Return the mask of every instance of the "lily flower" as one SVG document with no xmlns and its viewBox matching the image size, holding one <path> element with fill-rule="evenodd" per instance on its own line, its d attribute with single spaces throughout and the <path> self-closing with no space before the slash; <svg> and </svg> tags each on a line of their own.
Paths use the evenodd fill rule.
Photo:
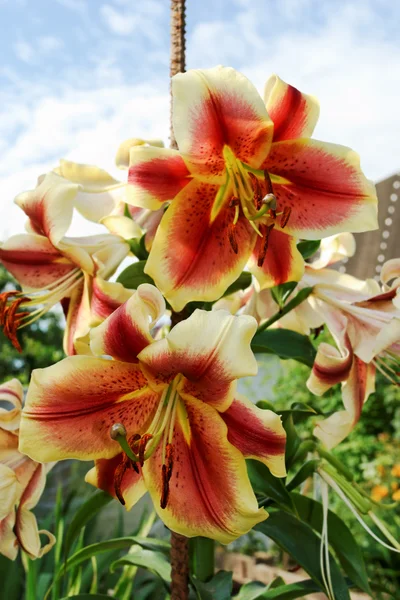
<svg viewBox="0 0 400 600">
<path fill-rule="evenodd" d="M 36 505 L 39 500 L 44 488 L 46 479 L 46 466 L 32 460 L 18 451 L 19 434 L 18 429 L 23 397 L 23 387 L 16 378 L 0 386 L 0 400 L 11 404 L 15 407 L 9 411 L 3 408 L 0 414 L 0 553 L 12 560 L 16 559 L 19 547 L 23 550 L 32 558 L 40 557 L 51 549 L 55 542 L 54 536 L 48 531 L 38 531 L 36 517 L 31 511 Z M 48 536 L 48 542 L 45 546 L 41 547 L 40 534 Z"/>
<path fill-rule="evenodd" d="M 377 199 L 373 184 L 366 179 L 360 168 L 358 155 L 348 148 L 310 139 L 319 115 L 318 101 L 273 76 L 266 84 L 264 102 L 248 79 L 231 68 L 218 67 L 208 70 L 191 70 L 172 78 L 174 132 L 179 150 L 141 146 L 131 148 L 128 180 L 127 203 L 155 210 L 166 201 L 172 201 L 161 222 L 155 237 L 146 269 L 175 311 L 180 311 L 190 300 L 215 301 L 239 275 L 247 263 L 263 288 L 301 279 L 303 272 L 303 260 L 296 246 L 296 238 L 317 239 L 343 231 L 366 231 L 377 227 Z"/>
<path fill-rule="evenodd" d="M 67 355 L 75 352 L 74 343 L 78 338 L 87 335 L 90 324 L 97 324 L 96 317 L 102 312 L 105 316 L 127 299 L 127 293 L 121 284 L 106 282 L 130 251 L 129 245 L 119 236 L 105 234 L 76 238 L 64 236 L 71 222 L 77 194 L 81 189 L 80 185 L 51 172 L 39 181 L 39 185 L 33 190 L 20 194 L 15 201 L 29 217 L 27 233 L 13 236 L 0 246 L 0 261 L 22 286 L 23 291 L 6 291 L 0 295 L 0 322 L 5 333 L 20 352 L 21 347 L 17 337 L 17 330 L 35 321 L 60 301 L 66 314 L 67 325 L 64 338 L 64 348 Z M 95 315 L 91 311 L 93 298 L 96 302 Z"/>
<path fill-rule="evenodd" d="M 268 513 L 259 508 L 247 474 L 245 458 L 255 458 L 264 462 L 275 476 L 284 477 L 285 433 L 279 416 L 268 410 L 261 410 L 236 393 L 236 378 L 257 373 L 257 365 L 249 344 L 256 329 L 256 321 L 249 316 L 234 317 L 225 311 L 210 312 L 197 310 L 186 320 L 176 325 L 165 338 L 155 341 L 149 332 L 165 310 L 165 301 L 153 285 L 141 284 L 128 301 L 91 332 L 91 349 L 94 356 L 72 356 L 48 368 L 33 371 L 22 419 L 21 450 L 33 458 L 44 462 L 69 458 L 95 461 L 95 467 L 87 474 L 87 481 L 114 495 L 129 509 L 148 490 L 160 517 L 169 528 L 188 537 L 202 535 L 227 543 L 241 535 L 266 518 Z"/>
<path fill-rule="evenodd" d="M 308 388 L 316 395 L 321 395 L 336 383 L 342 382 L 342 396 L 345 410 L 337 412 L 317 424 L 313 434 L 323 441 L 328 448 L 332 448 L 348 435 L 360 418 L 363 405 L 375 388 L 375 375 L 377 369 L 383 373 L 392 384 L 400 386 L 400 259 L 392 259 L 383 266 L 381 276 L 384 290 L 368 298 L 350 302 L 340 298 L 340 285 L 334 295 L 332 286 L 323 291 L 318 284 L 315 288 L 314 306 L 325 322 L 337 345 L 337 349 L 329 344 L 320 343 L 311 375 L 307 383 Z M 351 293 L 361 296 L 362 292 L 358 290 Z M 389 285 L 392 279 L 396 280 Z"/>
</svg>

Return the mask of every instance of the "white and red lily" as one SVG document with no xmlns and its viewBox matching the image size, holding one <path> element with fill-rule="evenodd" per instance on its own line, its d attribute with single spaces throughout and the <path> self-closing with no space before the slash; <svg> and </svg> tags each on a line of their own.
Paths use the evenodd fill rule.
<svg viewBox="0 0 400 600">
<path fill-rule="evenodd" d="M 60 301 L 66 313 L 67 325 L 64 338 L 64 348 L 67 354 L 75 353 L 75 340 L 88 334 L 89 326 L 96 324 L 129 297 L 129 293 L 118 283 L 106 282 L 130 251 L 129 245 L 119 236 L 108 234 L 74 238 L 64 236 L 71 223 L 74 207 L 83 186 L 52 172 L 39 180 L 38 186 L 34 190 L 18 195 L 16 202 L 28 216 L 28 233 L 13 236 L 0 246 L 0 260 L 21 285 L 24 292 L 7 291 L 0 295 L 0 319 L 5 332 L 17 349 L 21 350 L 17 337 L 17 329 L 31 323 Z"/>
<path fill-rule="evenodd" d="M 94 356 L 72 356 L 48 368 L 33 372 L 22 420 L 21 449 L 36 460 L 47 461 L 69 458 L 95 461 L 95 467 L 86 475 L 89 482 L 119 498 L 129 508 L 148 490 L 161 518 L 172 530 L 190 537 L 202 535 L 227 543 L 248 531 L 268 516 L 264 510 L 259 509 L 247 475 L 245 458 L 251 457 L 263 461 L 275 476 L 284 476 L 285 433 L 278 415 L 268 410 L 261 410 L 236 393 L 236 378 L 256 374 L 257 365 L 249 344 L 256 329 L 256 321 L 250 316 L 233 317 L 225 311 L 208 312 L 197 310 L 186 320 L 176 325 L 165 338 L 155 341 L 149 331 L 166 310 L 163 297 L 154 286 L 142 284 L 128 301 L 91 332 L 91 349 Z M 126 444 L 122 447 L 115 439 L 115 431 Z"/>
<path fill-rule="evenodd" d="M 18 451 L 19 434 L 18 430 L 23 397 L 23 388 L 19 381 L 15 379 L 0 386 L 0 400 L 13 404 L 14 408 L 9 411 L 1 408 L 0 419 L 0 553 L 13 561 L 17 556 L 19 547 L 23 550 L 32 558 L 38 558 L 51 549 L 55 542 L 54 536 L 48 531 L 38 531 L 36 518 L 31 511 L 36 505 L 39 500 L 44 488 L 46 479 L 46 466 L 32 460 Z M 41 547 L 40 534 L 48 536 L 48 542 L 45 546 Z"/>
<path fill-rule="evenodd" d="M 234 69 L 218 67 L 208 70 L 193 70 L 175 76 L 172 81 L 174 131 L 179 150 L 140 146 L 130 149 L 127 202 L 155 210 L 164 202 L 173 200 L 163 217 L 155 237 L 146 269 L 175 310 L 179 311 L 191 300 L 215 301 L 239 275 L 248 261 L 262 288 L 302 278 L 303 260 L 296 247 L 296 238 L 317 239 L 342 231 L 362 231 L 377 228 L 376 207 L 377 201 L 374 187 L 364 176 L 360 168 L 358 156 L 348 148 L 310 139 L 318 118 L 319 110 L 317 101 L 274 76 L 267 82 L 264 101 L 249 81 Z"/>
</svg>

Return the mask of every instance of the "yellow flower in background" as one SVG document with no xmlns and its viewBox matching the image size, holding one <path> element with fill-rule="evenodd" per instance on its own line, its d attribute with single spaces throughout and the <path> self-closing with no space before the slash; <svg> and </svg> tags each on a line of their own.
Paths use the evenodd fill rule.
<svg viewBox="0 0 400 600">
<path fill-rule="evenodd" d="M 383 499 L 388 496 L 389 492 L 388 486 L 384 485 L 376 485 L 378 486 L 374 486 L 371 492 L 371 497 L 373 501 L 379 502 Z"/>
</svg>

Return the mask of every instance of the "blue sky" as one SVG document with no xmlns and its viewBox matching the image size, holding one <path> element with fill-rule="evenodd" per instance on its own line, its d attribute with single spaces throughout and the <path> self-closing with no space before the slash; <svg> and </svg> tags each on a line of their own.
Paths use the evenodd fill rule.
<svg viewBox="0 0 400 600">
<path fill-rule="evenodd" d="M 113 162 L 118 143 L 131 136 L 161 137 L 168 143 L 169 0 L 0 0 L 0 20 L 2 27 L 0 77 L 0 189 L 0 239 L 20 230 L 24 220 L 11 202 L 18 192 L 33 187 L 38 176 L 56 164 L 61 157 L 100 165 L 116 174 Z M 240 69 L 262 90 L 265 81 L 273 71 L 306 92 L 316 95 L 321 101 L 321 116 L 314 137 L 351 146 L 360 153 L 363 167 L 368 177 L 378 180 L 400 169 L 399 135 L 400 49 L 397 29 L 400 17 L 400 3 L 384 0 L 188 0 L 187 67 L 209 67 L 222 63 Z"/>
</svg>

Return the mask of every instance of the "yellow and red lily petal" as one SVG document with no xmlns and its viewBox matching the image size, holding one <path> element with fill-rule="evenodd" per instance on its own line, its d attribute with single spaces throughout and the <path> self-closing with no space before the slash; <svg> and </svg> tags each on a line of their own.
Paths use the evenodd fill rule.
<svg viewBox="0 0 400 600">
<path fill-rule="evenodd" d="M 382 267 L 381 275 L 380 275 L 382 283 L 388 288 L 392 289 L 400 287 L 400 258 L 394 258 L 386 261 Z"/>
<path fill-rule="evenodd" d="M 330 344 L 325 343 L 321 343 L 318 348 L 312 371 L 306 385 L 313 394 L 320 396 L 337 383 L 345 381 L 348 377 L 353 363 L 353 355 L 350 345 L 342 349 L 342 352 Z"/>
<path fill-rule="evenodd" d="M 123 454 L 121 453 L 110 459 L 99 459 L 95 461 L 95 466 L 86 474 L 85 481 L 94 486 L 106 492 L 115 498 L 117 498 L 114 484 L 117 470 L 123 460 Z M 141 471 L 141 467 L 137 463 L 138 473 L 130 466 L 123 470 L 120 485 L 120 491 L 125 503 L 125 508 L 129 510 L 140 500 L 147 491 Z"/>
<path fill-rule="evenodd" d="M 275 477 L 286 477 L 285 458 L 286 433 L 283 427 L 280 416 L 270 410 L 260 409 L 245 397 L 241 395 L 236 395 L 234 400 L 228 409 L 220 415 L 228 427 L 228 441 L 241 451 L 244 457 L 258 460 L 264 463 Z"/>
<path fill-rule="evenodd" d="M 69 297 L 63 299 L 61 303 L 66 318 L 66 322 L 63 339 L 63 348 L 66 355 L 69 356 L 76 354 L 75 343 L 76 339 L 85 336 L 89 330 L 91 317 L 90 308 L 90 300 L 87 282 L 90 277 L 86 275 L 81 285 L 74 289 Z"/>
<path fill-rule="evenodd" d="M 354 256 L 356 249 L 356 244 L 354 236 L 348 232 L 344 232 L 321 239 L 320 252 L 318 258 L 307 265 L 316 270 L 323 269 L 328 266 L 349 257 Z"/>
<path fill-rule="evenodd" d="M 0 386 L 0 401 L 13 407 L 9 409 L 2 406 L 0 408 L 0 428 L 9 431 L 16 431 L 19 427 L 20 416 L 22 407 L 22 402 L 24 394 L 22 384 L 15 378 L 1 385 Z"/>
<path fill-rule="evenodd" d="M 126 203 L 153 210 L 158 210 L 163 203 L 174 199 L 177 195 L 191 180 L 191 176 L 187 164 L 179 152 L 175 150 L 148 146 L 133 147 L 130 153 L 130 165 L 128 175 L 128 184 L 126 190 Z"/>
<path fill-rule="evenodd" d="M 313 432 L 316 437 L 321 440 L 328 449 L 332 449 L 347 437 L 354 428 L 360 417 L 363 406 L 367 400 L 369 395 L 375 391 L 375 367 L 372 363 L 366 364 L 357 357 L 354 357 L 353 363 L 348 377 L 342 386 L 342 396 L 345 410 L 339 411 L 335 413 L 326 419 L 318 422 Z"/>
<path fill-rule="evenodd" d="M 50 243 L 46 237 L 34 234 L 18 234 L 10 238 L 0 246 L 0 261 L 4 266 L 17 280 L 25 289 L 42 289 L 57 281 L 74 269 L 74 264 L 62 256 L 58 250 Z"/>
<path fill-rule="evenodd" d="M 245 76 L 231 68 L 219 66 L 205 70 L 193 70 L 175 75 L 172 80 L 173 108 L 173 128 L 178 147 L 188 162 L 192 173 L 207 178 L 215 183 L 223 183 L 225 176 L 225 161 L 222 153 L 225 146 L 229 147 L 237 159 L 254 168 L 258 168 L 268 154 L 273 134 L 273 124 L 268 114 L 262 99 L 253 85 Z"/>
<path fill-rule="evenodd" d="M 50 367 L 33 371 L 25 406 L 21 416 L 20 439 L 20 451 L 40 462 L 48 462 L 70 458 L 76 458 L 82 460 L 93 460 L 99 458 L 111 458 L 120 452 L 120 446 L 110 438 L 110 429 L 114 423 L 123 423 L 129 436 L 142 430 L 159 401 L 158 395 L 148 388 L 146 380 L 138 365 L 117 362 L 105 359 L 81 355 L 67 358 Z"/>
<path fill-rule="evenodd" d="M 49 172 L 35 189 L 30 191 L 21 193 L 16 197 L 15 202 L 28 216 L 31 229 L 36 233 L 47 237 L 53 245 L 57 246 L 58 243 L 65 234 L 71 224 L 75 198 L 81 186 L 67 180 L 53 172 Z"/>
<path fill-rule="evenodd" d="M 21 492 L 21 488 L 14 470 L 8 466 L 0 463 L 0 521 L 6 518 L 9 513 L 13 510 L 15 505 L 17 502 Z"/>
<path fill-rule="evenodd" d="M 81 164 L 62 159 L 59 165 L 54 171 L 66 179 L 81 186 L 75 198 L 74 203 L 75 208 L 87 219 L 94 222 L 99 222 L 114 211 L 123 196 L 126 184 L 116 179 L 104 170 L 92 165 Z"/>
<path fill-rule="evenodd" d="M 272 75 L 268 80 L 265 86 L 264 95 L 264 99 L 267 111 L 274 124 L 274 130 L 273 141 L 276 142 L 286 140 L 311 137 L 319 117 L 319 102 L 315 97 L 302 93 L 296 88 L 286 83 L 276 75 Z"/>
<path fill-rule="evenodd" d="M 228 203 L 223 204 L 216 217 L 211 218 L 219 187 L 194 180 L 177 196 L 164 215 L 158 228 L 146 266 L 145 272 L 150 275 L 175 311 L 180 312 L 189 301 L 212 301 L 220 298 L 229 285 L 238 278 L 243 269 L 254 246 L 256 233 L 244 216 L 240 216 L 234 227 L 235 208 L 229 208 Z"/>
<path fill-rule="evenodd" d="M 117 151 L 115 162 L 117 167 L 121 169 L 128 169 L 130 165 L 130 152 L 132 148 L 139 146 L 154 146 L 163 148 L 165 143 L 160 139 L 151 139 L 147 140 L 139 138 L 130 138 L 122 142 Z"/>
<path fill-rule="evenodd" d="M 41 557 L 52 548 L 56 541 L 54 535 L 47 531 L 39 531 L 35 515 L 31 511 L 37 504 L 44 490 L 46 479 L 45 466 L 42 464 L 38 464 L 32 476 L 21 497 L 16 516 L 15 531 L 19 544 L 24 551 L 33 559 Z M 48 542 L 45 546 L 41 547 L 40 532 L 48 536 Z"/>
<path fill-rule="evenodd" d="M 169 382 L 175 375 L 182 374 L 184 378 L 179 387 L 180 391 L 190 394 L 222 411 L 227 409 L 232 402 L 235 389 L 233 382 L 238 378 L 257 374 L 257 363 L 249 344 L 257 329 L 257 321 L 251 316 L 233 316 L 225 310 L 205 311 L 197 309 L 189 318 L 177 324 L 165 338 L 148 346 L 139 354 L 138 358 L 149 378 L 159 381 Z"/>
<path fill-rule="evenodd" d="M 14 532 L 15 518 L 15 509 L 13 509 L 4 519 L 0 520 L 0 554 L 6 556 L 10 560 L 15 560 L 18 554 L 18 542 L 16 536 Z"/>
<path fill-rule="evenodd" d="M 124 241 L 121 237 L 107 233 L 81 237 L 65 237 L 59 242 L 58 247 L 61 253 L 67 257 L 84 272 L 90 275 L 94 275 L 97 271 L 102 270 L 102 276 L 107 277 L 113 273 L 123 259 L 129 254 L 130 250 L 129 244 Z"/>
<path fill-rule="evenodd" d="M 111 356 L 115 359 L 126 362 L 137 362 L 137 355 L 149 344 L 153 342 L 150 330 L 165 312 L 165 302 L 159 291 L 151 284 L 141 284 L 129 299 L 109 316 L 103 323 L 91 331 L 91 351 L 98 356 Z"/>
<path fill-rule="evenodd" d="M 143 234 L 141 227 L 131 218 L 123 215 L 109 215 L 100 220 L 101 224 L 105 226 L 111 233 L 119 236 L 124 239 L 128 240 L 134 238 L 141 238 Z"/>
<path fill-rule="evenodd" d="M 135 207 L 131 205 L 127 205 L 128 210 L 131 215 L 133 220 L 146 232 L 145 241 L 145 245 L 148 252 L 150 252 L 154 238 L 156 234 L 159 225 L 164 214 L 165 209 L 164 206 L 155 211 L 151 211 L 147 209 L 143 209 L 139 207 Z"/>
<path fill-rule="evenodd" d="M 160 507 L 160 499 L 163 494 L 162 471 L 162 443 L 144 465 L 143 472 L 146 485 L 158 514 L 163 521 L 171 530 L 187 537 L 202 536 L 227 544 L 247 532 L 258 523 L 266 519 L 268 515 L 264 510 L 259 508 L 248 478 L 246 466 L 242 453 L 227 440 L 227 428 L 219 413 L 210 406 L 189 396 L 185 396 L 179 401 L 172 442 L 173 452 L 173 464 L 168 493 L 165 509 Z"/>
<path fill-rule="evenodd" d="M 268 170 L 272 178 L 274 193 L 277 199 L 279 210 L 290 209 L 292 213 L 284 230 L 298 238 L 318 239 L 344 231 L 359 232 L 377 229 L 377 198 L 374 185 L 366 179 L 361 170 L 358 155 L 349 148 L 306 138 L 291 140 L 273 143 L 269 154 L 261 168 Z"/>
<path fill-rule="evenodd" d="M 278 229 L 274 228 L 269 232 L 268 239 L 268 248 L 262 266 L 258 266 L 258 259 L 263 250 L 265 239 L 257 236 L 256 244 L 249 261 L 248 266 L 250 271 L 257 279 L 261 289 L 271 287 L 285 283 L 289 281 L 300 281 L 304 273 L 304 261 L 302 256 L 297 247 L 295 238 Z"/>
<path fill-rule="evenodd" d="M 96 326 L 102 322 L 131 297 L 135 293 L 133 290 L 127 289 L 120 283 L 107 281 L 100 277 L 97 277 L 92 279 L 91 296 L 91 327 Z"/>
</svg>

